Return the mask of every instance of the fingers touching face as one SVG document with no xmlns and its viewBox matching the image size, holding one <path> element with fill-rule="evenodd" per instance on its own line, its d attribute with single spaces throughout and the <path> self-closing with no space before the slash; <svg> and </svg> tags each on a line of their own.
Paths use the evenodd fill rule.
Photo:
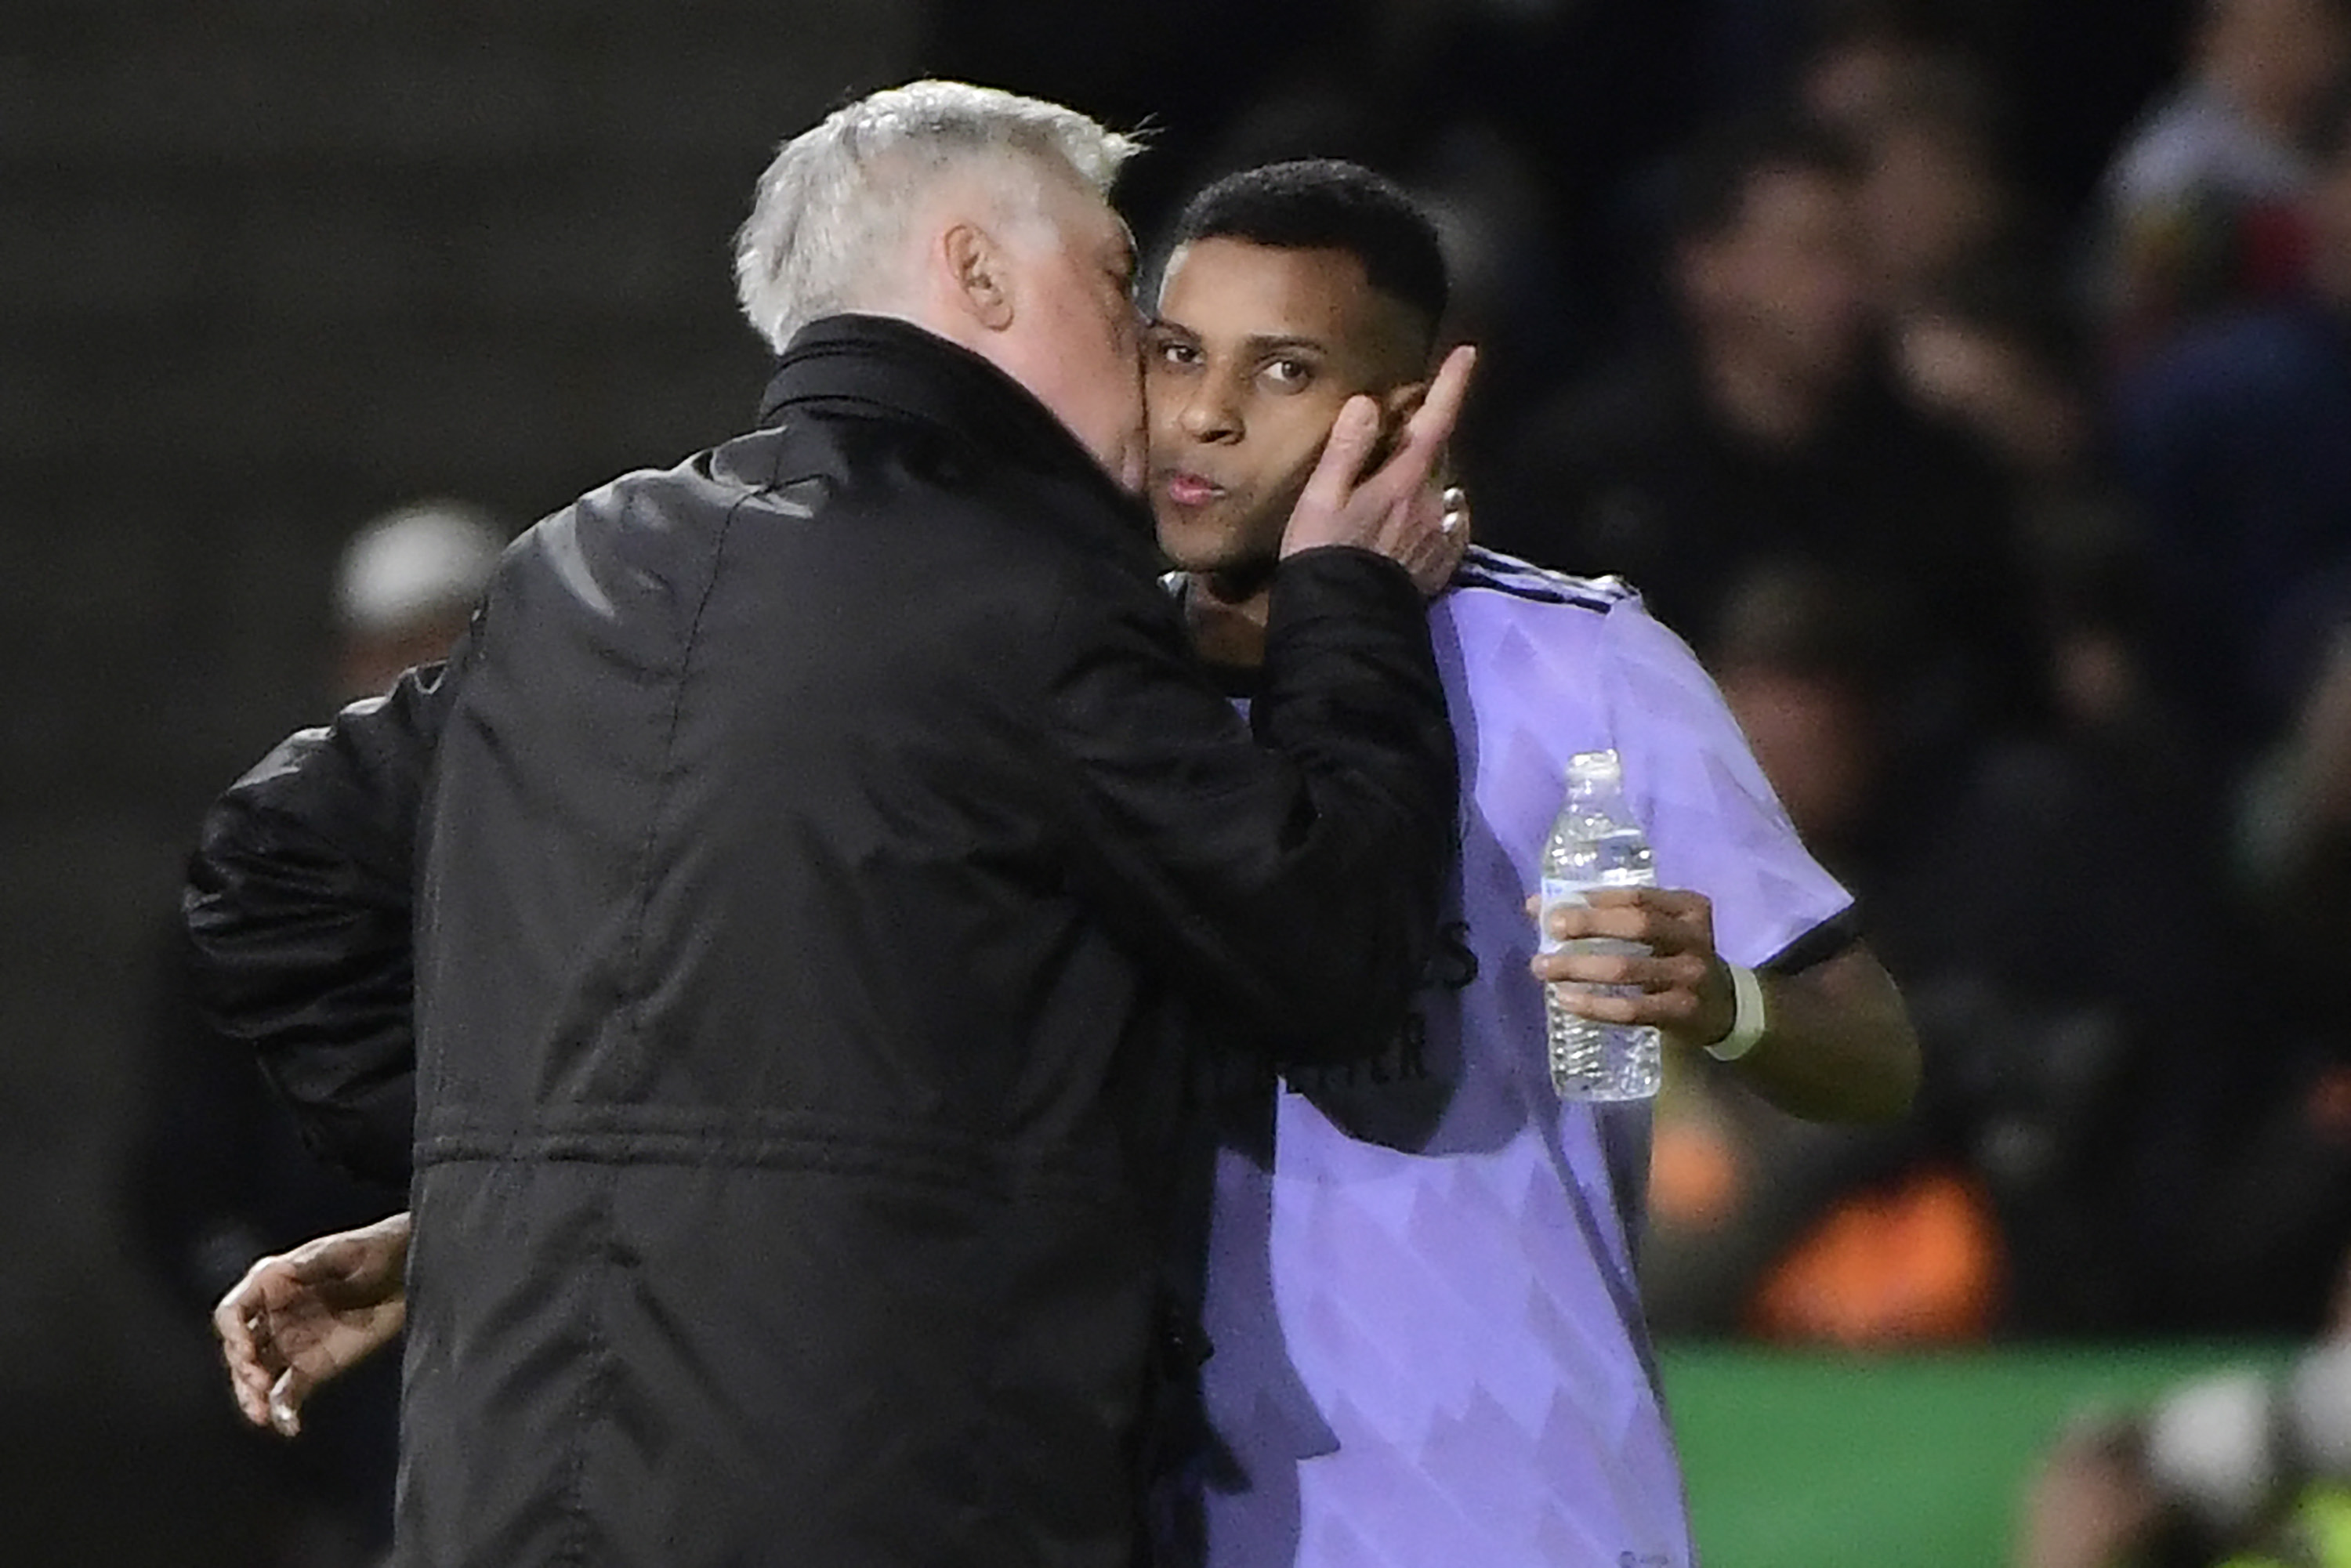
<svg viewBox="0 0 2351 1568">
<path fill-rule="evenodd" d="M 1150 420 L 1149 492 L 1163 549 L 1178 567 L 1196 571 L 1232 570 L 1273 560 L 1290 514 L 1342 407 L 1352 394 L 1368 392 L 1385 399 L 1416 379 L 1421 331 L 1405 308 L 1372 287 L 1357 257 L 1344 251 L 1275 248 L 1221 235 L 1185 245 L 1168 261 L 1145 340 L 1145 382 Z"/>
</svg>

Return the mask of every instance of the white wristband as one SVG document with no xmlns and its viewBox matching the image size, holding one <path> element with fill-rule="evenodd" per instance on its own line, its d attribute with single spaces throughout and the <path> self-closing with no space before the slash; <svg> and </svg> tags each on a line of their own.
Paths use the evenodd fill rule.
<svg viewBox="0 0 2351 1568">
<path fill-rule="evenodd" d="M 1705 1048 L 1707 1052 L 1720 1061 L 1735 1061 L 1750 1054 L 1768 1028 L 1761 980 L 1752 969 L 1734 964 L 1726 964 L 1733 983 L 1735 1001 L 1734 1021 L 1725 1037 Z"/>
</svg>

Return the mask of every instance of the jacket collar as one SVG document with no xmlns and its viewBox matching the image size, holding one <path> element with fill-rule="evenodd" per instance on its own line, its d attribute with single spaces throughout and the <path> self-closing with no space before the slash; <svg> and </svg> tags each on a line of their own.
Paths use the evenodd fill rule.
<svg viewBox="0 0 2351 1568">
<path fill-rule="evenodd" d="M 1061 423 L 1025 387 L 987 360 L 927 330 L 894 318 L 844 313 L 815 320 L 790 340 L 760 403 L 762 427 L 778 424 L 794 405 L 821 402 L 855 403 L 937 426 L 998 460 L 1008 460 L 1051 480 L 1074 485 L 1102 506 L 1104 520 L 1113 522 L 1117 546 L 1148 571 L 1155 559 L 1152 523 L 1144 503 L 1118 486 Z"/>
<path fill-rule="evenodd" d="M 814 321 L 793 337 L 781 357 L 760 405 L 760 425 L 774 426 L 792 403 L 820 400 L 861 402 L 932 423 L 1029 461 L 1084 466 L 1101 475 L 1100 466 L 1053 414 L 1026 388 L 984 358 L 923 329 L 895 318 L 841 313 Z"/>
</svg>

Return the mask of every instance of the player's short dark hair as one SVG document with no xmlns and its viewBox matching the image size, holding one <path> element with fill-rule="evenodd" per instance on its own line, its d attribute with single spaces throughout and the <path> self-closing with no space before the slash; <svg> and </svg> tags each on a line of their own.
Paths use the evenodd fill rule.
<svg viewBox="0 0 2351 1568">
<path fill-rule="evenodd" d="M 1224 176 L 1195 195 L 1176 218 L 1163 254 L 1192 242 L 1227 237 L 1277 249 L 1331 249 L 1352 255 L 1361 263 L 1369 286 L 1412 308 L 1425 319 L 1432 341 L 1449 301 L 1449 277 L 1437 226 L 1426 211 L 1395 183 L 1362 165 L 1332 158 L 1272 163 Z"/>
<path fill-rule="evenodd" d="M 1702 136 L 1678 161 L 1672 180 L 1670 235 L 1678 243 L 1702 242 L 1721 237 L 1739 224 L 1754 183 L 1766 174 L 1785 172 L 1821 176 L 1841 184 L 1850 184 L 1859 174 L 1859 158 L 1846 141 L 1800 118 L 1774 116 L 1727 124 Z"/>
</svg>

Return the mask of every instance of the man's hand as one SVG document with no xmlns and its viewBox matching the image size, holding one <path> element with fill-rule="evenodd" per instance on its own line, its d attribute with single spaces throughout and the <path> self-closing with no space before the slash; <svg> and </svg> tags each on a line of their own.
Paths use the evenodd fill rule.
<svg viewBox="0 0 2351 1568">
<path fill-rule="evenodd" d="M 1432 479 L 1466 395 L 1476 350 L 1465 344 L 1449 353 L 1421 402 L 1405 422 L 1395 451 L 1369 476 L 1357 477 L 1381 441 L 1379 407 L 1370 396 L 1353 397 L 1342 407 L 1323 452 L 1288 521 L 1280 552 L 1285 556 L 1328 545 L 1350 545 L 1372 549 L 1405 565 L 1427 591 L 1443 584 L 1466 541 L 1466 528 L 1447 531 L 1442 524 L 1450 508 L 1442 482 Z"/>
<path fill-rule="evenodd" d="M 216 1305 L 212 1315 L 238 1406 L 248 1421 L 290 1437 L 298 1434 L 300 1406 L 311 1392 L 396 1338 L 405 1320 L 404 1271 L 410 1239 L 410 1217 L 405 1211 L 367 1227 L 313 1239 L 284 1254 L 261 1258 Z"/>
<path fill-rule="evenodd" d="M 1597 936 L 1637 943 L 1648 948 L 1647 954 L 1592 954 L 1565 950 L 1535 956 L 1531 966 L 1538 977 L 1554 986 L 1563 1007 L 1582 1016 L 1608 1023 L 1654 1026 L 1680 1043 L 1698 1049 L 1724 1039 L 1736 1017 L 1736 996 L 1727 967 L 1716 950 L 1711 903 L 1703 894 L 1649 888 L 1609 888 L 1591 891 L 1586 907 L 1555 906 L 1544 916 L 1549 936 L 1569 941 Z M 1629 988 L 1627 994 L 1613 995 L 1589 989 L 1595 986 Z"/>
</svg>

